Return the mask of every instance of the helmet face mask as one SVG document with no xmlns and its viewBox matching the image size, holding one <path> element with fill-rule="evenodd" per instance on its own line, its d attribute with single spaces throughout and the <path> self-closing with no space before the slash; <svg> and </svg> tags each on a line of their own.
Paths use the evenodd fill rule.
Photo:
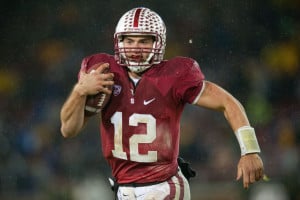
<svg viewBox="0 0 300 200">
<path fill-rule="evenodd" d="M 114 35 L 114 40 L 115 58 L 118 64 L 128 67 L 130 71 L 137 73 L 143 72 L 154 64 L 160 63 L 163 59 L 166 43 L 166 30 L 165 25 L 159 15 L 149 9 L 145 8 L 134 8 L 123 15 L 119 21 Z M 124 47 L 123 40 L 125 36 L 153 36 L 154 40 L 152 48 L 130 48 Z M 149 53 L 147 59 L 136 60 L 132 60 L 125 55 L 129 52 L 135 52 L 136 54 Z"/>
</svg>

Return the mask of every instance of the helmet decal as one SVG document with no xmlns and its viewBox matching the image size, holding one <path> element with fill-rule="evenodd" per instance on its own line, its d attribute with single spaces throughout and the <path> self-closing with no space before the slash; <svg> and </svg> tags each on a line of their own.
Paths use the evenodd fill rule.
<svg viewBox="0 0 300 200">
<path fill-rule="evenodd" d="M 134 25 L 132 26 L 137 27 L 138 27 L 139 19 L 141 10 L 142 9 L 138 8 L 135 13 L 134 18 Z"/>
</svg>

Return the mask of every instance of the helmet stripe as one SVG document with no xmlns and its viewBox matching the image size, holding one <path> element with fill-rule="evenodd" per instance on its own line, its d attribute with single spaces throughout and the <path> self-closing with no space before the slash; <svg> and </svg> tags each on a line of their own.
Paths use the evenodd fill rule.
<svg viewBox="0 0 300 200">
<path fill-rule="evenodd" d="M 138 27 L 139 23 L 139 19 L 141 10 L 141 8 L 138 8 L 135 13 L 134 18 L 134 25 L 132 26 L 137 27 Z"/>
</svg>

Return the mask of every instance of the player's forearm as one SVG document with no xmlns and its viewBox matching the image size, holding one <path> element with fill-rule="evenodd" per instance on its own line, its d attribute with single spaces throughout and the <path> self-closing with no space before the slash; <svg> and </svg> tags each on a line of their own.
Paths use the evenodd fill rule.
<svg viewBox="0 0 300 200">
<path fill-rule="evenodd" d="M 240 146 L 241 150 L 241 155 L 243 156 L 247 154 L 254 153 L 258 153 L 261 151 L 256 137 L 255 131 L 253 127 L 251 127 L 244 109 L 240 103 L 234 98 L 225 107 L 224 114 L 226 118 L 230 124 L 235 134 Z"/>
<path fill-rule="evenodd" d="M 224 115 L 230 125 L 233 130 L 234 131 L 235 131 L 239 128 L 245 126 L 250 126 L 248 118 L 243 107 L 238 100 L 237 101 L 234 97 L 230 97 L 229 99 L 228 97 L 228 101 L 225 105 L 224 110 Z"/>
<path fill-rule="evenodd" d="M 86 97 L 86 96 L 81 93 L 80 89 L 78 89 L 78 85 L 76 85 L 65 103 L 62 108 L 61 111 L 60 115 L 61 119 L 61 132 L 64 137 L 70 137 L 74 136 L 78 134 L 82 128 L 84 124 L 84 108 Z"/>
</svg>

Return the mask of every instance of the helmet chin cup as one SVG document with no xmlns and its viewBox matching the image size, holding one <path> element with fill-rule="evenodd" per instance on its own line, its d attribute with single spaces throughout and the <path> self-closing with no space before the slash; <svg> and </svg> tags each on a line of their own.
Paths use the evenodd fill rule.
<svg viewBox="0 0 300 200">
<path fill-rule="evenodd" d="M 141 66 L 135 65 L 128 65 L 127 67 L 131 72 L 136 73 L 140 73 L 146 70 L 152 66 L 150 65 Z"/>
<path fill-rule="evenodd" d="M 147 8 L 142 7 L 138 7 L 128 11 L 121 17 L 116 27 L 114 38 L 114 42 L 115 58 L 118 64 L 128 67 L 130 71 L 137 73 L 139 72 L 143 72 L 154 64 L 158 64 L 162 61 L 165 52 L 166 42 L 166 29 L 165 25 L 163 21 L 159 15 L 153 11 Z M 123 47 L 123 39 L 125 35 L 142 35 L 140 36 L 150 35 L 155 38 L 152 49 L 140 49 L 139 53 L 144 52 L 148 52 L 150 53 L 148 57 L 145 61 L 139 62 L 133 61 L 127 58 L 125 55 L 125 53 L 131 50 Z"/>
</svg>

